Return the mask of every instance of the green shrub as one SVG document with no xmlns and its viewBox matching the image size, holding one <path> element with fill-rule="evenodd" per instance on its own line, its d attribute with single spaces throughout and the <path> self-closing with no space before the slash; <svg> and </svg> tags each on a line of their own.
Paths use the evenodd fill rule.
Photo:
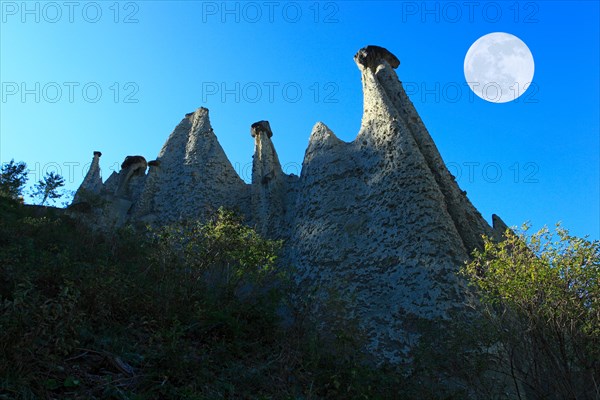
<svg viewBox="0 0 600 400">
<path fill-rule="evenodd" d="M 600 242 L 575 237 L 559 226 L 554 233 L 545 228 L 529 236 L 524 232 L 518 235 L 509 230 L 505 233 L 505 240 L 499 243 L 486 239 L 484 250 L 475 252 L 473 261 L 464 267 L 463 272 L 481 297 L 480 314 L 487 327 L 495 333 L 497 358 L 504 363 L 504 369 L 513 381 L 517 395 L 526 394 L 527 398 L 564 399 L 594 399 L 600 396 L 600 280 Z"/>
<path fill-rule="evenodd" d="M 282 243 L 263 239 L 236 215 L 221 209 L 206 223 L 191 222 L 143 232 L 127 227 L 108 235 L 98 235 L 64 216 L 33 217 L 30 209 L 13 200 L 0 198 L 0 387 L 0 399 L 58 398 L 81 399 L 426 399 L 502 398 L 495 376 L 485 375 L 493 366 L 509 359 L 499 354 L 515 342 L 505 341 L 496 328 L 509 323 L 509 333 L 523 335 L 523 314 L 496 312 L 510 304 L 503 298 L 477 310 L 493 319 L 463 317 L 447 321 L 422 321 L 422 341 L 409 366 L 375 365 L 362 351 L 364 343 L 359 328 L 351 322 L 342 322 L 347 305 L 333 291 L 326 303 L 313 303 L 308 295 L 299 303 L 289 268 L 279 265 L 277 255 Z M 572 241 L 560 260 L 585 260 L 586 275 L 567 272 L 577 283 L 598 267 L 588 242 Z M 587 312 L 590 319 L 597 308 L 594 282 L 569 287 L 578 313 Z M 494 253 L 489 242 L 485 252 L 477 255 L 470 271 L 483 271 L 504 253 Z M 595 337 L 595 319 L 577 320 L 578 341 Z M 297 312 L 284 327 L 279 316 L 283 305 Z M 595 357 L 593 342 L 579 342 L 577 349 Z M 517 242 L 508 240 L 502 246 L 516 254 Z M 529 365 L 518 359 L 521 370 Z M 555 276 L 547 282 L 561 282 Z M 329 327 L 316 329 L 319 323 Z"/>
<path fill-rule="evenodd" d="M 194 399 L 245 398 L 393 398 L 372 393 L 392 393 L 396 388 L 386 384 L 377 371 L 359 364 L 360 357 L 336 357 L 335 343 L 322 341 L 320 334 L 309 325 L 282 328 L 277 311 L 285 302 L 290 285 L 287 269 L 277 265 L 277 253 L 282 243 L 263 239 L 232 213 L 221 210 L 206 224 L 194 223 L 180 224 L 144 234 L 127 227 L 110 236 L 96 235 L 66 217 L 33 217 L 28 208 L 15 203 L 5 203 L 0 230 L 0 398 L 187 398 Z M 338 347 L 348 354 L 353 352 L 346 337 Z"/>
</svg>

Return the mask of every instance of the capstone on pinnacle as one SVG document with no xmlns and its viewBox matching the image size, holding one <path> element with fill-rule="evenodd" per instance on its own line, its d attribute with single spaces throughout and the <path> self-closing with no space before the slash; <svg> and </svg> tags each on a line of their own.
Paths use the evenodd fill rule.
<svg viewBox="0 0 600 400">
<path fill-rule="evenodd" d="M 369 45 L 359 50 L 354 57 L 355 62 L 363 67 L 367 67 L 373 69 L 380 65 L 382 60 L 385 60 L 392 68 L 396 69 L 400 64 L 399 59 L 386 49 L 382 47 L 373 45 Z"/>
<path fill-rule="evenodd" d="M 267 135 L 270 139 L 273 135 L 273 134 L 271 130 L 270 125 L 268 121 L 263 120 L 253 123 L 251 126 L 251 135 L 252 137 L 256 137 L 256 135 L 262 132 L 267 134 Z"/>
<path fill-rule="evenodd" d="M 144 171 L 146 170 L 147 164 L 146 159 L 142 156 L 127 156 L 124 161 L 121 165 L 121 169 L 124 170 L 135 164 L 140 164 L 139 167 L 141 170 L 142 166 Z"/>
</svg>

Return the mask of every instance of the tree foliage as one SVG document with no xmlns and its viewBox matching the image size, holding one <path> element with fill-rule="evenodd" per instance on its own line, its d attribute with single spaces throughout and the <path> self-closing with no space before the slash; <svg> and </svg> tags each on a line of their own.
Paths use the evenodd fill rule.
<svg viewBox="0 0 600 400">
<path fill-rule="evenodd" d="M 527 235 L 527 226 L 521 234 L 516 234 L 509 230 L 505 233 L 505 240 L 499 243 L 486 238 L 483 251 L 474 251 L 474 259 L 461 270 L 480 296 L 482 313 L 487 323 L 496 333 L 496 349 L 512 377 L 518 397 L 527 393 L 527 398 L 560 399 L 600 399 L 600 242 L 572 236 L 567 230 L 558 225 L 554 233 L 545 228 L 531 235 Z"/>
<path fill-rule="evenodd" d="M 35 184 L 33 194 L 32 192 L 32 197 L 40 199 L 40 205 L 44 205 L 48 199 L 54 200 L 62 197 L 63 193 L 58 190 L 65 185 L 64 178 L 58 174 L 54 172 L 50 172 L 45 175 L 43 179 L 39 180 L 37 184 Z"/>
<path fill-rule="evenodd" d="M 21 196 L 23 188 L 27 180 L 27 176 L 28 172 L 25 162 L 19 162 L 15 163 L 13 158 L 9 163 L 3 164 L 0 170 L 0 195 L 14 199 L 18 199 Z"/>
</svg>

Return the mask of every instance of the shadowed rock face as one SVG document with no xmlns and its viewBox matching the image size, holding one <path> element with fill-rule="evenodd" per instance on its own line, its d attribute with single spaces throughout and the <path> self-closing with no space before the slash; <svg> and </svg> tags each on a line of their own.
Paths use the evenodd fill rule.
<svg viewBox="0 0 600 400">
<path fill-rule="evenodd" d="M 481 234 L 491 234 L 492 230 L 459 188 L 446 167 L 430 136 L 405 92 L 394 70 L 399 62 L 387 50 L 370 46 L 358 52 L 354 59 L 362 74 L 364 106 L 361 128 L 355 140 L 349 143 L 341 141 L 322 123 L 314 127 L 305 156 L 297 193 L 288 257 L 298 270 L 298 279 L 308 288 L 324 288 L 323 293 L 332 288 L 351 304 L 348 313 L 356 317 L 368 336 L 370 350 L 385 359 L 396 362 L 404 359 L 417 335 L 413 321 L 419 318 L 445 318 L 452 309 L 460 308 L 465 289 L 455 274 L 473 249 L 481 245 Z"/>
<path fill-rule="evenodd" d="M 367 348 L 380 360 L 403 361 L 418 335 L 412 320 L 445 318 L 450 310 L 459 309 L 466 291 L 455 274 L 473 249 L 481 245 L 481 234 L 496 234 L 470 202 L 447 169 L 432 139 L 393 70 L 399 66 L 398 58 L 382 47 L 367 46 L 354 56 L 362 78 L 364 106 L 361 128 L 355 140 L 349 143 L 343 142 L 324 124 L 316 123 L 310 136 L 300 177 L 284 174 L 272 141 L 273 133 L 269 121 L 258 121 L 251 126 L 254 148 L 251 184 L 243 183 L 228 161 L 211 127 L 207 109 L 202 108 L 186 115 L 170 136 L 146 175 L 130 174 L 136 165 L 147 165 L 139 159 L 126 159 L 123 170 L 98 186 L 99 170 L 96 156 L 82 187 L 90 188 L 113 204 L 99 212 L 98 223 L 117 226 L 126 222 L 142 222 L 160 225 L 183 219 L 203 218 L 220 206 L 242 210 L 249 223 L 265 236 L 285 240 L 283 262 L 297 267 L 296 280 L 308 291 L 314 290 L 324 298 L 333 290 L 348 303 L 346 314 L 356 319 L 368 338 Z M 506 225 L 495 218 L 496 229 L 504 229 Z"/>
<path fill-rule="evenodd" d="M 89 196 L 98 196 L 103 191 L 104 187 L 101 177 L 99 161 L 102 153 L 94 150 L 92 162 L 84 180 L 78 189 L 74 197 L 72 204 L 87 203 L 90 201 Z"/>
<path fill-rule="evenodd" d="M 292 224 L 293 206 L 296 200 L 295 195 L 295 184 L 299 178 L 284 174 L 275 148 L 271 139 L 273 135 L 268 121 L 259 121 L 251 125 L 251 135 L 254 139 L 255 149 L 253 157 L 252 174 L 250 223 L 254 225 L 260 233 L 267 236 L 285 239 L 289 239 Z"/>
</svg>

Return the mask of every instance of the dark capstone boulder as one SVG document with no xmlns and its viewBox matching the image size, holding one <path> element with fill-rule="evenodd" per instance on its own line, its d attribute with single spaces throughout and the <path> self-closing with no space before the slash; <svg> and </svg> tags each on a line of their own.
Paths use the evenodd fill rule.
<svg viewBox="0 0 600 400">
<path fill-rule="evenodd" d="M 137 155 L 139 156 L 127 156 L 124 161 L 121 165 L 121 169 L 125 170 L 126 169 L 132 166 L 136 165 L 136 169 L 141 167 L 145 170 L 147 166 L 147 162 L 145 158 L 142 156 Z"/>
<path fill-rule="evenodd" d="M 263 120 L 253 123 L 251 126 L 251 135 L 252 137 L 256 137 L 256 135 L 262 132 L 262 133 L 266 133 L 270 139 L 273 135 L 270 125 L 268 121 Z"/>
<path fill-rule="evenodd" d="M 380 65 L 382 60 L 385 60 L 392 68 L 396 69 L 400 64 L 399 59 L 385 48 L 379 46 L 369 45 L 359 50 L 354 57 L 357 63 L 363 66 L 368 68 L 373 69 Z"/>
</svg>

